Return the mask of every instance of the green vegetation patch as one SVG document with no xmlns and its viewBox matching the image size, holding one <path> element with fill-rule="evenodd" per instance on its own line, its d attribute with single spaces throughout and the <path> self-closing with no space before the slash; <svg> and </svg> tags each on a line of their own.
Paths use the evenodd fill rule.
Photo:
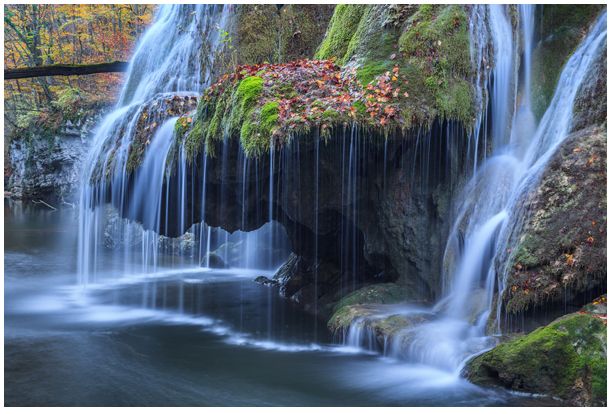
<svg viewBox="0 0 612 414">
<path fill-rule="evenodd" d="M 347 52 L 351 43 L 356 43 L 352 40 L 357 34 L 362 18 L 370 6 L 366 5 L 338 5 L 335 9 L 327 30 L 325 37 L 315 55 L 315 59 L 337 59 L 340 64 L 346 61 Z"/>
<path fill-rule="evenodd" d="M 508 314 L 516 314 L 551 304 L 572 300 L 573 296 L 582 301 L 585 294 L 605 284 L 606 268 L 606 141 L 607 137 L 604 131 L 598 128 L 588 128 L 575 133 L 568 138 L 551 161 L 536 191 L 526 195 L 525 205 L 530 213 L 517 236 L 517 245 L 510 254 L 506 288 L 502 296 L 503 308 Z"/>
<path fill-rule="evenodd" d="M 459 120 L 468 129 L 471 125 L 474 117 L 473 96 L 473 87 L 470 82 L 472 72 L 469 45 L 468 18 L 464 7 L 457 5 L 444 6 L 432 5 L 421 5 L 416 13 L 411 17 L 405 30 L 399 40 L 399 47 L 404 56 L 406 66 L 412 66 L 410 82 L 413 87 L 411 91 L 416 99 L 427 103 L 431 108 L 430 118 L 434 113 L 441 118 Z"/>
</svg>

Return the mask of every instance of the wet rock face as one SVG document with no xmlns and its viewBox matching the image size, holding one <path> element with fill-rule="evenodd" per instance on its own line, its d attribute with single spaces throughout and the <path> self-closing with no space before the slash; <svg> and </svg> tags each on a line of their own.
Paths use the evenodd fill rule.
<svg viewBox="0 0 612 414">
<path fill-rule="evenodd" d="M 574 306 L 579 306 L 602 293 L 606 285 L 606 131 L 593 126 L 572 134 L 559 149 L 547 168 L 537 189 L 526 197 L 525 206 L 529 212 L 528 217 L 517 232 L 517 246 L 511 257 L 511 264 L 502 301 L 502 309 L 511 316 L 523 313 L 526 317 L 559 307 L 570 309 Z"/>
<path fill-rule="evenodd" d="M 344 295 L 366 284 L 395 281 L 402 286 L 401 293 L 408 299 L 434 299 L 438 293 L 442 254 L 448 231 L 447 214 L 452 194 L 463 172 L 462 135 L 447 138 L 436 126 L 432 134 L 418 139 L 414 136 L 389 138 L 385 147 L 385 138 L 374 135 L 356 135 L 351 138 L 351 131 L 339 131 L 327 141 L 319 141 L 319 160 L 312 137 L 295 137 L 292 144 L 274 155 L 272 207 L 274 218 L 285 227 L 294 256 L 277 276 L 281 284 L 281 294 L 314 311 L 316 306 L 323 316 L 331 314 L 331 305 Z M 267 221 L 270 199 L 269 158 L 259 158 L 259 172 L 247 164 L 247 174 L 243 174 L 240 165 L 230 177 L 222 178 L 215 159 L 208 159 L 206 217 L 210 225 L 233 229 L 253 230 Z M 232 157 L 224 161 L 232 166 Z M 433 143 L 422 148 L 419 143 Z M 350 165 L 353 156 L 356 163 Z M 245 187 L 247 196 L 242 196 Z"/>
<path fill-rule="evenodd" d="M 599 57 L 593 66 L 593 68 L 586 76 L 583 82 L 583 86 L 577 96 L 574 105 L 574 112 L 572 126 L 572 131 L 578 131 L 592 125 L 601 125 L 606 122 L 607 118 L 607 42 L 603 41 L 601 46 Z"/>
<path fill-rule="evenodd" d="M 90 145 L 91 134 L 98 117 L 90 117 L 76 124 L 68 122 L 60 129 L 59 133 L 49 138 L 35 135 L 25 139 L 16 138 L 10 142 L 5 161 L 5 189 L 13 198 L 44 201 L 54 203 L 59 201 L 74 202 L 77 197 L 77 191 L 82 171 L 82 163 L 85 158 Z"/>
<path fill-rule="evenodd" d="M 291 249 L 296 254 L 278 274 L 282 294 L 309 309 L 329 316 L 332 304 L 348 293 L 367 284 L 394 281 L 402 285 L 407 299 L 434 299 L 438 293 L 441 259 L 448 230 L 447 214 L 454 191 L 458 190 L 465 172 L 465 136 L 460 128 L 434 125 L 429 132 L 384 137 L 373 131 L 338 128 L 328 139 L 321 139 L 315 134 L 293 137 L 288 145 L 270 155 L 246 159 L 238 141 L 230 138 L 218 143 L 214 157 L 202 154 L 186 166 L 188 202 L 185 207 L 186 227 L 205 219 L 208 225 L 229 231 L 258 229 L 272 218 L 285 228 Z M 179 211 L 175 171 L 165 184 L 170 188 L 162 190 L 162 218 L 167 212 Z M 174 238 L 183 233 L 177 214 L 168 214 L 168 220 L 162 220 L 161 233 Z M 121 211 L 130 212 L 129 206 L 123 205 Z M 133 220 L 140 221 L 136 210 Z M 203 184 L 206 189 L 203 206 Z M 200 216 L 205 206 L 205 217 Z"/>
<path fill-rule="evenodd" d="M 606 327 L 605 318 L 585 312 L 570 314 L 556 320 L 549 325 L 538 329 L 531 333 L 506 342 L 470 361 L 467 365 L 464 373 L 470 381 L 482 385 L 493 385 L 502 386 L 519 391 L 549 395 L 563 399 L 568 404 L 580 406 L 602 406 L 606 404 Z"/>
</svg>

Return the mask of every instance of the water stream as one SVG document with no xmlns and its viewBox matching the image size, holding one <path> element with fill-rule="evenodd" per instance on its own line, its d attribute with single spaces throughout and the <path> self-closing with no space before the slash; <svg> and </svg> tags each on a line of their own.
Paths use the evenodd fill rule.
<svg viewBox="0 0 612 414">
<path fill-rule="evenodd" d="M 490 76 L 492 80 L 490 121 L 493 125 L 489 156 L 484 159 L 458 198 L 455 219 L 446 248 L 445 258 L 448 270 L 445 279 L 445 295 L 432 309 L 408 308 L 379 312 L 378 318 L 399 314 L 415 318 L 426 316 L 431 321 L 408 328 L 397 334 L 394 342 L 383 348 L 386 354 L 449 371 L 459 375 L 464 364 L 470 357 L 491 347 L 496 343 L 495 337 L 489 335 L 500 333 L 501 315 L 501 302 L 495 307 L 494 297 L 501 294 L 505 286 L 504 274 L 495 268 L 496 260 L 507 256 L 511 231 L 523 220 L 526 213 L 521 207 L 522 196 L 533 189 L 552 154 L 569 134 L 575 97 L 590 67 L 605 47 L 607 33 L 605 12 L 599 19 L 564 67 L 551 104 L 537 126 L 531 109 L 530 82 L 531 57 L 535 7 L 526 5 L 519 8 L 523 43 L 523 77 L 521 90 L 512 87 L 516 82 L 518 68 L 513 56 L 519 55 L 512 37 L 509 16 L 503 6 L 491 5 L 485 14 L 483 9 L 476 9 L 477 17 L 488 16 L 489 32 L 494 47 L 495 65 Z M 353 322 L 345 341 L 353 346 L 372 348 L 373 332 L 364 328 L 365 320 L 359 319 Z M 473 51 L 473 55 L 482 56 L 481 52 Z M 484 44 L 476 40 L 473 45 Z M 486 135 L 486 127 L 481 132 Z"/>
<path fill-rule="evenodd" d="M 524 217 L 519 213 L 521 195 L 533 188 L 552 153 L 569 133 L 576 92 L 607 37 L 605 12 L 564 67 L 551 105 L 538 124 L 531 110 L 531 64 L 535 6 L 519 6 L 522 46 L 514 35 L 506 6 L 473 6 L 470 30 L 473 62 L 478 62 L 475 82 L 489 87 L 478 92 L 480 110 L 470 137 L 469 180 L 455 202 L 452 225 L 446 245 L 442 297 L 433 307 L 401 304 L 381 308 L 375 319 L 397 314 L 426 321 L 386 340 L 381 355 L 365 319 L 355 320 L 338 345 L 321 321 L 279 297 L 273 288 L 252 283 L 257 275 L 271 276 L 289 254 L 287 235 L 275 219 L 282 188 L 300 181 L 283 173 L 293 168 L 299 178 L 299 142 L 291 152 L 270 151 L 266 171 L 240 151 L 232 165 L 228 140 L 223 141 L 222 169 L 243 177 L 241 228 L 250 228 L 245 210 L 252 200 L 265 194 L 268 207 L 257 213 L 268 222 L 257 230 L 229 232 L 206 225 L 208 156 L 200 154 L 203 180 L 197 180 L 184 147 L 174 141 L 177 119 L 174 104 L 193 111 L 198 95 L 210 83 L 215 54 L 201 52 L 215 50 L 229 18 L 228 5 L 164 5 L 136 48 L 117 108 L 99 124 L 83 177 L 77 225 L 69 210 L 52 214 L 22 205 L 5 205 L 6 231 L 19 231 L 20 236 L 6 243 L 6 266 L 16 270 L 6 281 L 5 391 L 8 405 L 506 405 L 535 404 L 533 397 L 477 387 L 462 379 L 459 373 L 468 358 L 492 346 L 502 321 L 493 297 L 504 289 L 504 281 L 494 265 L 509 242 L 511 228 Z M 350 275 L 341 281 L 343 289 L 353 290 L 360 285 L 358 250 L 363 248 L 353 222 L 359 220 L 359 185 L 368 172 L 361 163 L 369 148 L 354 126 L 336 146 L 343 156 L 340 171 L 343 222 L 340 227 L 340 273 Z M 130 145 L 137 141 L 143 125 L 153 131 L 142 148 L 142 164 L 131 174 Z M 320 150 L 317 136 L 313 183 L 316 211 L 325 201 L 320 197 Z M 281 178 L 268 180 L 266 188 L 249 189 L 246 176 L 264 173 Z M 220 208 L 231 208 L 229 184 L 221 183 L 218 195 Z M 435 152 L 430 134 L 419 134 L 415 147 Z M 314 255 L 316 264 L 323 249 L 318 243 L 319 216 L 315 210 Z M 65 233 L 64 242 L 58 244 L 44 236 L 50 231 Z M 173 226 L 179 229 L 176 239 L 159 236 Z M 489 43 L 493 45 L 493 65 L 484 64 Z M 387 146 L 385 142 L 383 188 L 387 186 Z M 193 225 L 196 207 L 202 220 Z M 537 405 L 551 402 L 537 398 Z"/>
</svg>

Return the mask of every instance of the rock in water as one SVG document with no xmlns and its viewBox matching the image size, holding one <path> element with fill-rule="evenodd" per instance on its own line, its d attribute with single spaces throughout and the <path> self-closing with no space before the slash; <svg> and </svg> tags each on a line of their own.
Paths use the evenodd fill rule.
<svg viewBox="0 0 612 414">
<path fill-rule="evenodd" d="M 277 287 L 279 286 L 279 282 L 277 280 L 271 279 L 265 276 L 259 276 L 254 279 L 255 282 L 266 286 L 270 286 Z"/>
<path fill-rule="evenodd" d="M 544 394 L 560 398 L 570 404 L 580 406 L 604 406 L 606 402 L 606 363 L 606 317 L 581 311 L 563 317 L 526 335 L 510 340 L 475 358 L 468 363 L 464 373 L 470 381 L 482 385 L 497 385 L 524 392 Z"/>
<path fill-rule="evenodd" d="M 218 255 L 214 253 L 209 253 L 208 256 L 203 259 L 201 263 L 201 267 L 206 267 L 223 269 L 228 267 L 224 260 Z"/>
</svg>

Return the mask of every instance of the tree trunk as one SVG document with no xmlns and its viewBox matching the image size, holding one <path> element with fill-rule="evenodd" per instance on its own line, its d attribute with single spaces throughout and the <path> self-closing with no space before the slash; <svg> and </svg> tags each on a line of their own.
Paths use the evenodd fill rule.
<svg viewBox="0 0 612 414">
<path fill-rule="evenodd" d="M 7 69 L 4 70 L 4 80 L 15 79 L 30 78 L 46 76 L 68 76 L 115 72 L 125 72 L 128 67 L 128 62 L 118 61 L 113 62 L 96 64 L 64 65 L 59 64 L 54 65 Z"/>
</svg>

